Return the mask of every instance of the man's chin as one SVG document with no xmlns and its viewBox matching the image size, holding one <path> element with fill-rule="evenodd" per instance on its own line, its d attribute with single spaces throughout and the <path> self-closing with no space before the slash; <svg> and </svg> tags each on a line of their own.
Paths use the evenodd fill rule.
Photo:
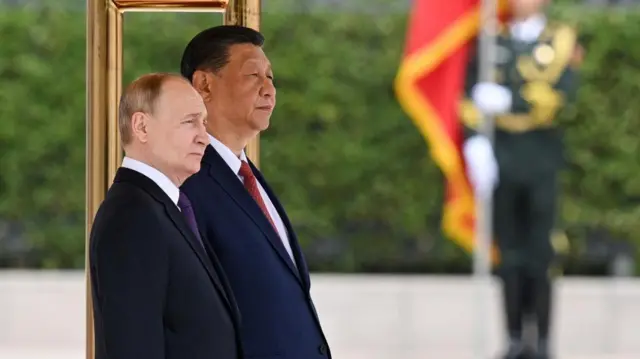
<svg viewBox="0 0 640 359">
<path fill-rule="evenodd" d="M 188 165 L 185 169 L 189 176 L 193 175 L 199 172 L 201 167 L 200 161 L 201 157 L 202 156 L 197 156 L 193 155 L 191 159 L 190 157 Z M 197 162 L 193 160 L 195 159 L 194 158 L 197 158 Z"/>
<path fill-rule="evenodd" d="M 264 131 L 268 129 L 270 124 L 270 117 L 265 117 L 267 118 L 255 118 L 252 124 L 255 131 L 261 132 Z"/>
</svg>

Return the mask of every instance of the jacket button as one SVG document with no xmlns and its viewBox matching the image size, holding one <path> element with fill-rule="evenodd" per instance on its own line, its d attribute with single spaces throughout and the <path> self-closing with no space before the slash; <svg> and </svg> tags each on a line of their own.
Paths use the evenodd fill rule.
<svg viewBox="0 0 640 359">
<path fill-rule="evenodd" d="M 320 354 L 322 355 L 326 355 L 327 353 L 327 346 L 325 344 L 321 344 L 318 348 Z"/>
</svg>

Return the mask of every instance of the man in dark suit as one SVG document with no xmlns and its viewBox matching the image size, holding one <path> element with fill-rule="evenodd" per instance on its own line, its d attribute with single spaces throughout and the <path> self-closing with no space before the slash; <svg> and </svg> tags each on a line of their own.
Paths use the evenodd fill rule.
<svg viewBox="0 0 640 359">
<path fill-rule="evenodd" d="M 119 111 L 119 129 L 126 156 L 95 218 L 90 237 L 90 265 L 95 325 L 95 359 L 242 359 L 238 329 L 239 319 L 235 302 L 216 257 L 198 231 L 188 197 L 178 189 L 185 179 L 200 169 L 200 162 L 209 140 L 205 131 L 206 109 L 199 94 L 180 75 L 150 74 L 137 79 L 122 94 Z"/>
<path fill-rule="evenodd" d="M 193 200 L 193 204 L 201 231 L 205 233 L 227 274 L 242 316 L 242 340 L 247 358 L 276 359 L 315 359 L 330 358 L 331 354 L 310 294 L 310 282 L 308 270 L 294 231 L 282 205 L 259 171 L 245 155 L 244 148 L 249 141 L 268 127 L 271 114 L 276 102 L 276 93 L 271 65 L 262 48 L 264 40 L 261 34 L 251 29 L 237 26 L 219 26 L 205 30 L 193 38 L 184 51 L 181 66 L 182 75 L 189 80 L 203 97 L 208 113 L 207 130 L 210 136 L 211 145 L 207 146 L 200 171 L 186 181 L 182 188 Z"/>
</svg>

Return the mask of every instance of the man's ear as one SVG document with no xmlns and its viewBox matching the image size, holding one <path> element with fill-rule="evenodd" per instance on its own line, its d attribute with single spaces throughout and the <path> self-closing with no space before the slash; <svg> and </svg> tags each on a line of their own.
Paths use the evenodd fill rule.
<svg viewBox="0 0 640 359">
<path fill-rule="evenodd" d="M 150 119 L 148 115 L 142 112 L 136 112 L 132 115 L 131 122 L 131 128 L 133 137 L 137 138 L 141 143 L 146 143 L 148 138 L 148 127 Z"/>
<path fill-rule="evenodd" d="M 211 97 L 211 87 L 213 79 L 210 72 L 200 70 L 196 70 L 193 75 L 192 80 L 192 85 L 198 92 L 201 96 L 203 98 L 204 102 L 208 102 Z"/>
</svg>

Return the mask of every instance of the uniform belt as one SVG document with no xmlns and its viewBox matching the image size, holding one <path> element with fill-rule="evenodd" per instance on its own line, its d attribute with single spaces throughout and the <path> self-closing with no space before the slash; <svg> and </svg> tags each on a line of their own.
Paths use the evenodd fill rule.
<svg viewBox="0 0 640 359">
<path fill-rule="evenodd" d="M 496 117 L 495 122 L 496 127 L 508 132 L 520 133 L 542 128 L 548 128 L 553 127 L 553 121 L 541 121 L 528 114 L 506 114 L 504 115 L 500 115 Z"/>
</svg>

